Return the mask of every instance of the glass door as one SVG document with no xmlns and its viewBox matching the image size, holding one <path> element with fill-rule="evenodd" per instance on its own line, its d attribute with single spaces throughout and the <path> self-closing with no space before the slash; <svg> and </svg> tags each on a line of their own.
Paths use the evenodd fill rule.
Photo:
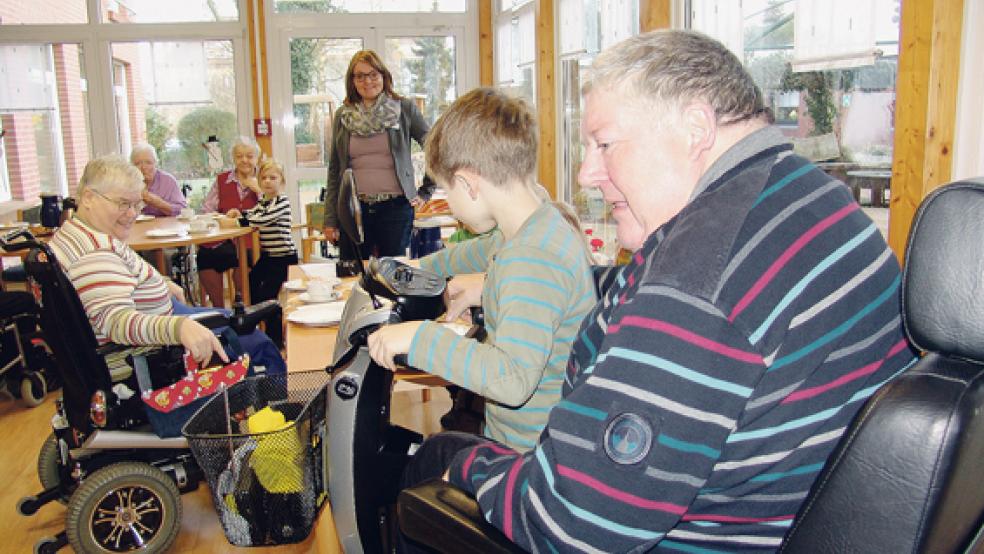
<svg viewBox="0 0 984 554">
<path fill-rule="evenodd" d="M 345 96 L 345 75 L 351 56 L 361 49 L 372 49 L 381 55 L 394 78 L 394 88 L 396 92 L 415 101 L 429 123 L 433 122 L 457 96 L 462 61 L 459 50 L 463 39 L 463 29 L 437 27 L 426 30 L 383 27 L 355 31 L 333 30 L 327 33 L 312 31 L 284 31 L 279 42 L 281 63 L 270 67 L 281 67 L 281 74 L 270 79 L 282 83 L 285 90 L 272 98 L 272 116 L 275 123 L 274 154 L 283 164 L 297 220 L 306 223 L 309 216 L 307 206 L 318 201 L 327 180 L 327 169 L 331 145 L 331 126 L 335 110 L 342 106 Z M 419 186 L 423 173 L 422 150 L 414 143 L 413 154 Z"/>
</svg>

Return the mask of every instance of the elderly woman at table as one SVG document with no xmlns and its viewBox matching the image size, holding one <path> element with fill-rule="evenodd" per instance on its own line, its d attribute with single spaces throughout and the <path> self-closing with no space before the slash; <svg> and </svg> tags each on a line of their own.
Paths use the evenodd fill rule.
<svg viewBox="0 0 984 554">
<path fill-rule="evenodd" d="M 257 180 L 257 171 L 261 153 L 257 143 L 246 137 L 239 137 L 232 146 L 231 151 L 235 169 L 219 174 L 203 203 L 203 211 L 224 214 L 234 209 L 244 212 L 256 205 L 262 193 Z M 213 306 L 223 307 L 223 292 L 222 273 L 230 269 L 234 269 L 234 280 L 238 288 L 241 281 L 237 251 L 232 241 L 201 244 L 198 250 L 197 261 L 200 281 Z"/>
<path fill-rule="evenodd" d="M 119 156 L 107 156 L 91 160 L 86 166 L 77 191 L 78 209 L 73 218 L 65 222 L 55 233 L 49 243 L 59 263 L 75 287 L 99 341 L 139 346 L 171 345 L 182 344 L 201 363 L 209 361 L 214 354 L 227 361 L 227 356 L 219 340 L 212 331 L 190 318 L 179 314 L 191 312 L 184 304 L 182 289 L 165 278 L 125 243 L 136 218 L 144 206 L 142 198 L 143 182 L 139 171 Z M 263 359 L 268 372 L 281 372 L 285 370 L 282 358 L 270 359 L 270 339 L 258 331 L 241 338 L 241 346 L 254 358 Z M 106 358 L 111 369 L 125 369 L 125 352 Z"/>
<path fill-rule="evenodd" d="M 142 192 L 142 200 L 145 204 L 141 213 L 153 216 L 176 216 L 187 206 L 187 202 L 174 176 L 158 168 L 159 161 L 155 148 L 148 143 L 138 143 L 132 147 L 130 155 L 130 162 L 140 170 L 145 187 Z"/>
</svg>

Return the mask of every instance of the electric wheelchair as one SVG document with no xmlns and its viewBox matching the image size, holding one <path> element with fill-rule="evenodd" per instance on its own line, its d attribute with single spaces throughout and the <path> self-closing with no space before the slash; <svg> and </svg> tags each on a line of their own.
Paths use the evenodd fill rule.
<svg viewBox="0 0 984 554">
<path fill-rule="evenodd" d="M 35 543 L 34 552 L 54 552 L 69 543 L 76 552 L 105 553 L 133 551 L 165 552 L 179 533 L 182 507 L 179 494 L 196 489 L 203 475 L 183 438 L 160 438 L 149 425 L 135 376 L 129 371 L 111 373 L 104 356 L 128 348 L 115 344 L 99 345 L 75 289 L 62 270 L 49 247 L 25 231 L 7 237 L 6 249 L 31 249 L 25 262 L 30 287 L 39 302 L 41 328 L 54 355 L 55 367 L 63 384 L 63 396 L 56 403 L 52 434 L 44 442 L 36 464 L 42 492 L 19 500 L 16 510 L 24 516 L 35 514 L 42 506 L 55 500 L 67 505 L 65 530 L 54 537 L 46 537 Z M 230 317 L 214 311 L 192 316 L 210 329 L 227 326 L 240 335 L 253 331 L 258 322 L 280 308 L 275 299 L 246 309 L 239 306 Z M 146 355 L 156 386 L 170 383 L 184 376 L 183 347 L 161 347 Z"/>
<path fill-rule="evenodd" d="M 32 296 L 28 293 L 20 291 L 0 291 L 0 386 L 28 407 L 36 407 L 43 402 L 48 392 L 58 389 L 58 381 L 51 366 L 53 362 L 45 344 L 38 329 L 38 308 Z"/>
<path fill-rule="evenodd" d="M 980 294 L 984 280 L 984 218 L 984 178 L 948 184 L 924 199 L 914 219 L 907 247 L 902 287 L 903 323 L 910 341 L 925 355 L 910 369 L 881 388 L 868 400 L 831 454 L 780 546 L 780 552 L 984 552 L 984 420 L 984 295 Z M 435 480 L 401 492 L 398 501 L 399 526 L 408 537 L 439 552 L 521 552 L 519 548 L 485 520 L 475 499 L 447 482 Z"/>
</svg>

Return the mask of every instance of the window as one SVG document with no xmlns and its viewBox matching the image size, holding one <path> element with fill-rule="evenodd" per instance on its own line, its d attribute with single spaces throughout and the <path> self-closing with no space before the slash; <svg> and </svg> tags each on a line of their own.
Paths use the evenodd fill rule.
<svg viewBox="0 0 984 554">
<path fill-rule="evenodd" d="M 466 11 L 466 0 L 315 0 L 275 0 L 275 10 L 282 13 L 303 11 L 325 13 L 423 13 L 441 12 L 460 13 Z"/>
<path fill-rule="evenodd" d="M 610 210 L 597 189 L 581 189 L 576 179 L 582 156 L 580 129 L 582 106 L 580 91 L 585 73 L 597 53 L 602 49 L 639 32 L 638 0 L 561 0 L 557 6 L 561 108 L 559 115 L 561 153 L 558 197 L 572 204 L 581 220 L 582 226 L 592 239 L 592 248 L 604 256 L 614 258 L 618 250 L 614 224 L 610 216 Z"/>
<path fill-rule="evenodd" d="M 236 0 L 108 0 L 104 0 L 103 22 L 112 23 L 162 23 L 235 21 L 239 18 Z"/>
<path fill-rule="evenodd" d="M 530 1 L 504 0 L 500 5 L 500 12 L 496 15 L 494 40 L 496 65 L 494 78 L 497 86 L 527 100 L 531 105 L 536 106 L 536 86 L 535 3 Z"/>
<path fill-rule="evenodd" d="M 211 136 L 215 136 L 221 145 L 225 166 L 231 167 L 229 148 L 240 134 L 237 119 L 237 103 L 233 64 L 233 49 L 230 41 L 190 41 L 117 43 L 112 44 L 114 99 L 118 138 L 122 153 L 128 154 L 132 145 L 138 142 L 149 142 L 158 153 L 160 168 L 174 175 L 183 187 L 188 187 L 189 205 L 198 210 L 216 174 L 209 168 L 202 144 Z"/>
<path fill-rule="evenodd" d="M 238 20 L 238 0 L 176 0 L 162 3 L 156 0 L 38 0 L 42 2 L 0 2 L 0 21 L 6 24 L 0 38 L 0 123 L 4 132 L 0 164 L 0 201 L 35 202 L 41 194 L 72 195 L 86 163 L 96 153 L 116 152 L 127 156 L 133 143 L 146 140 L 158 148 L 162 168 L 175 173 L 186 184 L 206 183 L 214 176 L 197 171 L 205 157 L 200 138 L 185 139 L 181 124 L 196 109 L 214 108 L 222 112 L 221 120 L 208 125 L 221 138 L 248 134 L 248 111 L 236 100 L 242 98 L 250 80 L 236 78 L 236 68 L 246 68 L 243 52 L 243 29 Z M 99 18 L 93 22 L 86 17 L 94 6 L 102 6 Z M 133 42 L 136 36 L 152 35 L 155 41 Z M 147 31 L 140 26 L 147 23 L 154 23 Z"/>
<path fill-rule="evenodd" d="M 87 111 L 86 81 L 81 60 L 81 47 L 77 44 L 54 43 L 50 44 L 0 44 L 0 120 L 3 132 L 6 192 L 0 200 L 37 198 L 41 194 L 67 194 L 69 183 L 76 183 L 90 155 L 90 145 Z"/>
<path fill-rule="evenodd" d="M 848 2 L 810 3 L 770 0 L 746 0 L 739 5 L 725 0 L 691 0 L 692 27 L 722 40 L 739 55 L 761 89 L 783 132 L 791 138 L 797 151 L 849 185 L 861 203 L 876 208 L 866 210 L 884 229 L 887 225 L 887 210 L 876 209 L 887 206 L 893 141 L 893 126 L 898 50 L 898 0 L 875 0 L 871 2 Z M 737 41 L 732 38 L 738 21 L 741 32 Z"/>
</svg>

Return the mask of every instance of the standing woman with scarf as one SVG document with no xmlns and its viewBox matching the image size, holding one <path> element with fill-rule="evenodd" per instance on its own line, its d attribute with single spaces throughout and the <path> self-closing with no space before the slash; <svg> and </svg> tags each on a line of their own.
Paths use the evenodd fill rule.
<svg viewBox="0 0 984 554">
<path fill-rule="evenodd" d="M 422 146 L 429 127 L 415 103 L 394 93 L 392 75 L 374 50 L 361 50 L 352 57 L 346 75 L 346 97 L 343 106 L 335 111 L 332 128 L 332 138 L 325 201 L 324 233 L 332 243 L 338 244 L 337 198 L 341 176 L 348 167 L 353 169 L 361 207 L 365 242 L 362 248 L 362 256 L 403 256 L 409 244 L 415 208 L 428 199 L 433 189 L 433 184 L 425 175 L 424 184 L 419 191 L 415 188 L 414 172 L 410 156 L 412 139 Z M 341 260 L 355 260 L 358 256 L 347 240 L 339 243 Z"/>
</svg>

